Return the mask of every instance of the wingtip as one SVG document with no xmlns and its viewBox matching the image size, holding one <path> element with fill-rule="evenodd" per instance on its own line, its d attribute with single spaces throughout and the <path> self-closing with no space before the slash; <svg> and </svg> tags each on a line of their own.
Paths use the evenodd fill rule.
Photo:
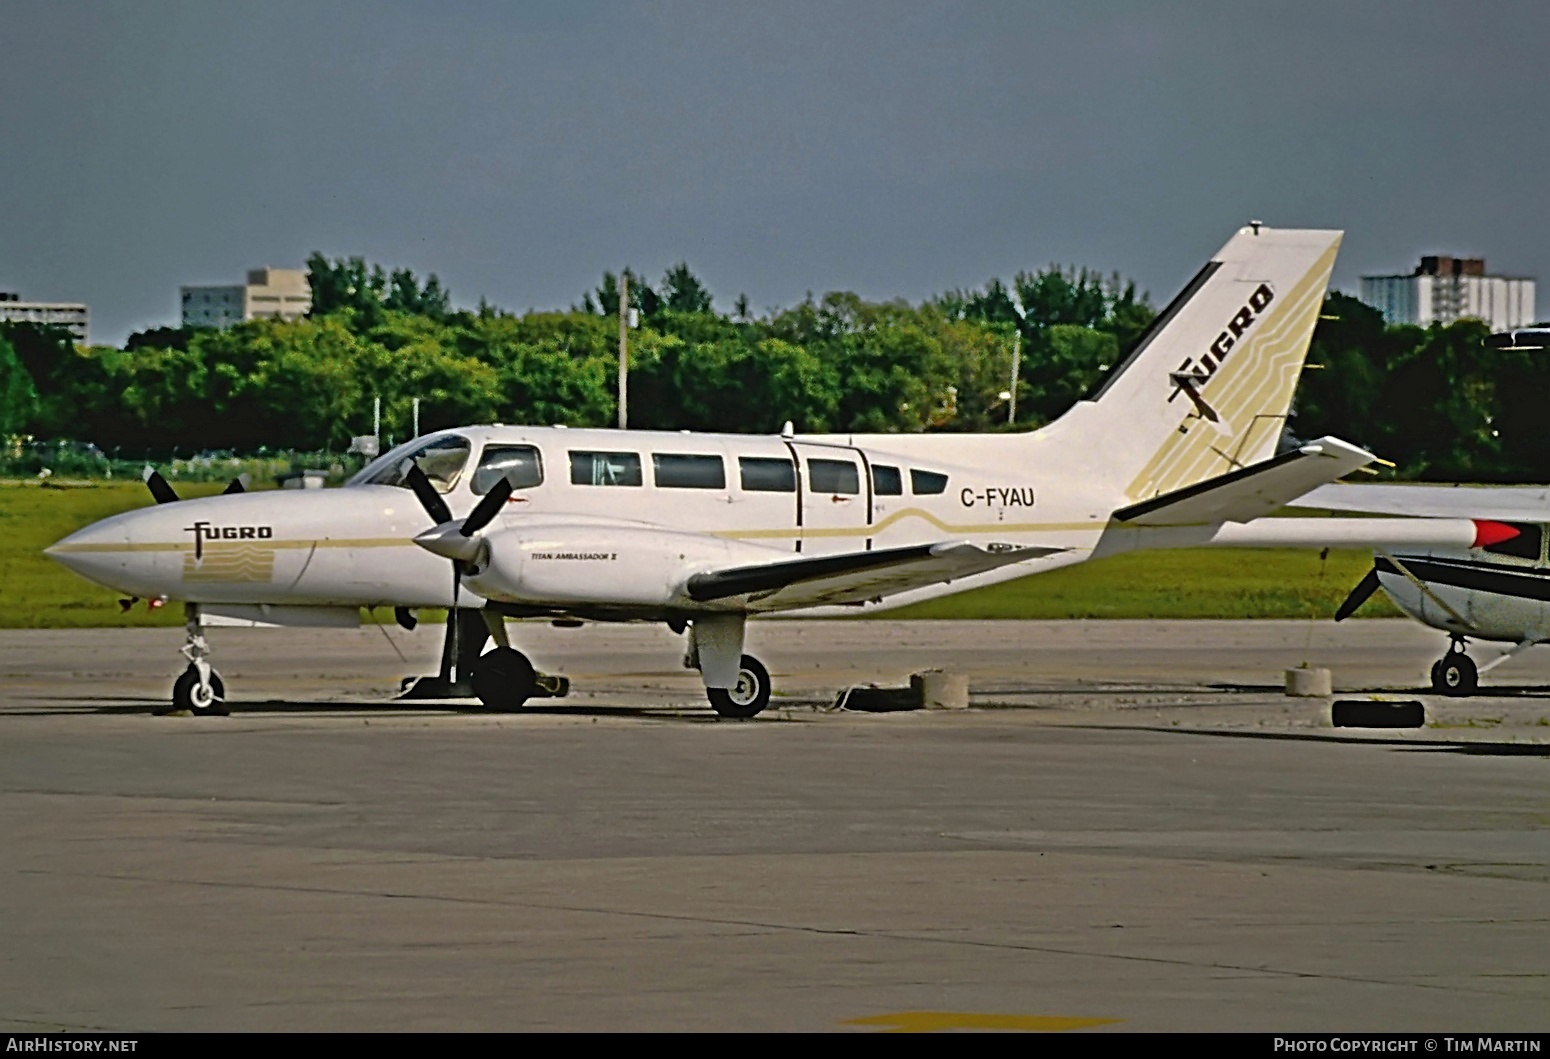
<svg viewBox="0 0 1550 1059">
<path fill-rule="evenodd" d="M 1520 536 L 1522 531 L 1511 524 L 1490 520 L 1474 519 L 1475 533 L 1473 548 L 1485 548 Z"/>
</svg>

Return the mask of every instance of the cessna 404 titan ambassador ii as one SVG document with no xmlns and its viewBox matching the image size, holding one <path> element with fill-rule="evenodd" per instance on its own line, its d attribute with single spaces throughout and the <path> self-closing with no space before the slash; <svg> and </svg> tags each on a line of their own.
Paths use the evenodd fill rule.
<svg viewBox="0 0 1550 1059">
<path fill-rule="evenodd" d="M 749 617 L 799 609 L 849 614 L 953 592 L 1129 550 L 1196 545 L 1324 544 L 1316 519 L 1251 520 L 1372 460 L 1370 453 L 1330 437 L 1275 454 L 1340 241 L 1340 231 L 1270 229 L 1256 222 L 1238 231 L 1161 314 L 1095 395 L 1044 428 L 1024 434 L 759 436 L 502 426 L 443 429 L 381 455 L 339 490 L 243 492 L 179 501 L 159 475 L 148 480 L 161 504 L 95 523 L 47 549 L 50 556 L 79 573 L 130 596 L 186 602 L 188 667 L 174 685 L 173 704 L 197 713 L 224 712 L 224 686 L 209 661 L 203 622 L 238 619 L 285 625 L 355 624 L 362 607 L 393 607 L 407 627 L 414 607 L 451 607 L 440 676 L 421 692 L 477 696 L 489 709 L 511 708 L 540 693 L 545 680 L 509 640 L 505 619 L 661 622 L 688 634 L 685 662 L 700 672 L 712 707 L 724 717 L 753 717 L 770 701 L 768 670 L 743 647 Z M 1467 519 L 1397 538 L 1469 546 L 1477 530 Z M 1346 543 L 1364 520 L 1339 521 Z"/>
</svg>

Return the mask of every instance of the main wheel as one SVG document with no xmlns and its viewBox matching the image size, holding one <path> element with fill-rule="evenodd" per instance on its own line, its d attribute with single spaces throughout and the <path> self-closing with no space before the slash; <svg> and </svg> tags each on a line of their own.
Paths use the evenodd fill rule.
<svg viewBox="0 0 1550 1059">
<path fill-rule="evenodd" d="M 1478 687 L 1478 670 L 1475 664 L 1466 654 L 1456 651 L 1450 653 L 1435 664 L 1432 673 L 1433 687 L 1437 692 L 1451 696 L 1462 697 L 1474 694 Z"/>
<path fill-rule="evenodd" d="M 754 717 L 767 706 L 771 695 L 770 679 L 766 668 L 755 658 L 749 655 L 742 655 L 740 661 L 740 667 L 737 683 L 730 689 L 707 688 L 707 698 L 719 716 L 729 718 L 744 719 Z"/>
<path fill-rule="evenodd" d="M 175 681 L 172 694 L 172 706 L 175 711 L 185 710 L 197 716 L 226 716 L 229 712 L 224 696 L 224 685 L 219 675 L 212 669 L 209 674 L 208 688 L 201 688 L 197 669 L 191 665 Z"/>
<path fill-rule="evenodd" d="M 497 647 L 477 658 L 471 667 L 470 680 L 475 694 L 487 710 L 498 712 L 519 709 L 531 696 L 535 688 L 535 670 L 526 656 L 511 647 Z"/>
</svg>

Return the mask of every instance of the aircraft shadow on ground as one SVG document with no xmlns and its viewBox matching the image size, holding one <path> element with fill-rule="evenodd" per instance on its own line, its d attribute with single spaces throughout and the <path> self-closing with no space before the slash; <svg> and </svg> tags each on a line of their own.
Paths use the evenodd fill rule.
<svg viewBox="0 0 1550 1059">
<path fill-rule="evenodd" d="M 1397 750 L 1427 753 L 1453 753 L 1473 756 L 1540 757 L 1550 758 L 1550 742 L 1534 743 L 1471 741 L 1439 739 L 1421 741 L 1380 734 L 1384 729 L 1372 729 L 1362 732 L 1347 729 L 1313 732 L 1277 732 L 1209 729 L 1178 726 L 1142 725 L 1071 725 L 1070 727 L 1096 731 L 1107 730 L 1143 731 L 1167 734 L 1235 739 L 1381 745 Z M 1424 729 L 1405 729 L 1409 731 L 1428 731 Z M 1433 728 L 1430 733 L 1435 736 L 1438 732 Z"/>
<path fill-rule="evenodd" d="M 1466 703 L 1472 698 L 1550 698 L 1550 685 L 1482 685 L 1473 697 L 1453 697 L 1441 696 L 1429 686 L 1342 688 L 1335 693 L 1340 696 L 1375 695 L 1436 696 L 1445 700 Z M 1281 684 L 1256 684 L 1214 683 L 1205 686 L 1212 690 L 1261 694 L 1284 694 L 1286 688 Z"/>
<path fill-rule="evenodd" d="M 662 705 L 640 706 L 599 705 L 592 704 L 527 706 L 494 714 L 473 703 L 447 700 L 371 700 L 311 702 L 284 700 L 234 701 L 228 704 L 231 716 L 290 715 L 334 716 L 347 715 L 385 716 L 423 714 L 512 717 L 533 716 L 611 717 L 701 722 L 721 720 L 708 705 L 699 707 Z M 95 696 L 90 703 L 73 696 L 29 696 L 30 702 L 59 704 L 31 709 L 5 709 L 0 716 L 141 715 L 164 714 L 169 708 L 166 700 L 153 700 L 138 696 Z"/>
</svg>

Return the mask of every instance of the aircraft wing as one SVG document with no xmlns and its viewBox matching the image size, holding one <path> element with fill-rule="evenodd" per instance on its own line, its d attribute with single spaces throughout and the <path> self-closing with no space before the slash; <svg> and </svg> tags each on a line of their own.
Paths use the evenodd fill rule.
<svg viewBox="0 0 1550 1059">
<path fill-rule="evenodd" d="M 913 589 L 940 583 L 1051 554 L 1065 549 L 1001 544 L 982 545 L 950 541 L 921 545 L 793 559 L 696 574 L 689 579 L 686 592 L 699 603 L 746 595 L 752 610 L 774 610 L 823 605 L 860 603 Z"/>
<path fill-rule="evenodd" d="M 1335 483 L 1316 488 L 1289 505 L 1300 509 L 1369 514 L 1432 517 L 1459 517 L 1533 523 L 1550 521 L 1550 489 L 1542 486 L 1525 487 L 1420 485 L 1377 483 L 1357 484 Z"/>
<path fill-rule="evenodd" d="M 1174 526 L 1249 521 L 1266 515 L 1311 491 L 1373 461 L 1376 457 L 1365 450 L 1335 438 L 1325 437 L 1274 458 L 1124 507 L 1113 514 L 1116 521 L 1137 526 Z"/>
</svg>

